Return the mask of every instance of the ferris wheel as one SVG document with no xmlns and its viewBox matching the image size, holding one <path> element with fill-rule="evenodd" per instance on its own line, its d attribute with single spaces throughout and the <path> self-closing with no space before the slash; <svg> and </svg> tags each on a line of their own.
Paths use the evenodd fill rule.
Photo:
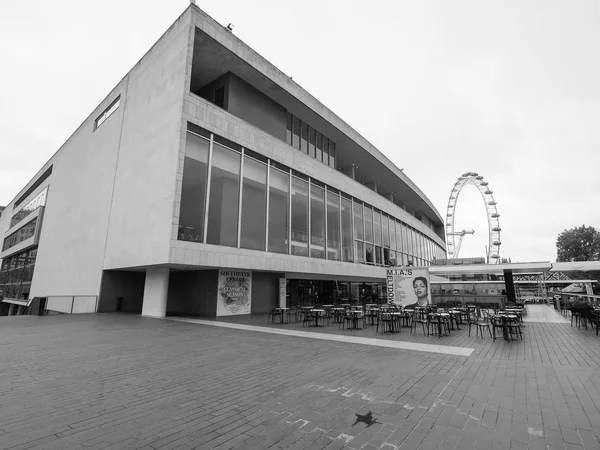
<svg viewBox="0 0 600 450">
<path fill-rule="evenodd" d="M 461 190 L 468 185 L 474 185 L 480 192 L 485 203 L 487 213 L 489 236 L 489 242 L 487 248 L 487 263 L 496 263 L 500 262 L 500 232 L 499 215 L 497 211 L 497 204 L 493 196 L 493 192 L 488 186 L 488 182 L 484 180 L 484 177 L 474 172 L 467 172 L 461 176 L 455 184 L 451 192 L 447 208 L 446 227 L 446 242 L 448 254 L 451 259 L 457 258 L 460 250 L 460 245 L 465 234 L 472 234 L 472 232 L 467 232 L 463 231 L 455 232 L 454 227 L 455 208 Z M 458 245 L 455 241 L 455 236 L 459 236 Z"/>
</svg>

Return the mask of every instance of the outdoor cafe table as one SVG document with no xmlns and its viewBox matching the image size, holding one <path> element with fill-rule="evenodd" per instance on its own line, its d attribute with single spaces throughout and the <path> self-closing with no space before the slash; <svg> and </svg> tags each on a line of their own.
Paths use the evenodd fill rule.
<svg viewBox="0 0 600 450">
<path fill-rule="evenodd" d="M 323 309 L 311 309 L 311 310 L 314 314 L 315 322 L 315 326 L 319 327 L 319 318 L 321 318 L 321 326 L 324 326 L 323 321 L 325 314 L 325 310 Z"/>
<path fill-rule="evenodd" d="M 438 320 L 437 319 L 438 336 L 441 337 L 442 335 L 442 320 L 446 318 L 450 320 L 451 317 L 449 313 L 430 313 L 430 316 L 436 317 Z"/>
<path fill-rule="evenodd" d="M 351 329 L 358 329 L 358 321 L 364 317 L 364 313 L 360 310 L 352 310 L 347 313 L 351 316 L 352 321 L 352 325 Z"/>
<path fill-rule="evenodd" d="M 453 321 L 455 322 L 457 331 L 458 330 L 460 330 L 459 323 L 462 323 L 461 315 L 461 311 L 457 310 L 448 310 L 447 313 L 450 314 L 450 325 L 451 329 L 454 329 Z"/>
<path fill-rule="evenodd" d="M 275 310 L 275 315 L 280 317 L 280 322 L 278 323 L 285 323 L 284 319 L 285 313 L 290 309 L 286 307 L 276 307 Z"/>
<path fill-rule="evenodd" d="M 330 309 L 332 311 L 334 319 L 334 323 L 341 323 L 343 315 L 345 311 L 345 308 L 339 307 L 334 307 Z"/>
<path fill-rule="evenodd" d="M 493 321 L 492 325 L 493 335 L 493 339 L 496 339 L 496 323 L 499 322 L 501 323 L 503 334 L 503 338 L 508 341 L 510 340 L 507 322 L 507 319 L 518 319 L 518 316 L 515 314 L 503 313 L 499 313 L 492 316 L 491 317 Z"/>
</svg>

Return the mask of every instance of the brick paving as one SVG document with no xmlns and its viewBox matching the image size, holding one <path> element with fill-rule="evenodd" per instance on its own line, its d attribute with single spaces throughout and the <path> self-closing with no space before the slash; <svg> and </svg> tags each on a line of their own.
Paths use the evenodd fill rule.
<svg viewBox="0 0 600 450">
<path fill-rule="evenodd" d="M 333 325 L 312 331 L 473 348 L 469 357 L 242 330 L 125 315 L 96 314 L 90 316 L 0 317 L 0 449 L 193 449 L 417 449 L 600 449 L 600 340 L 591 329 L 571 328 L 569 323 L 527 322 L 522 341 L 510 342 L 469 337 L 466 329 L 452 332 L 450 337 L 429 337 L 403 330 L 399 335 L 374 335 L 374 330 L 342 331 Z M 246 321 L 266 326 L 266 317 L 252 317 Z M 370 411 L 374 422 L 357 421 L 358 414 L 364 418 Z M 282 325 L 293 330 L 298 324 Z"/>
</svg>

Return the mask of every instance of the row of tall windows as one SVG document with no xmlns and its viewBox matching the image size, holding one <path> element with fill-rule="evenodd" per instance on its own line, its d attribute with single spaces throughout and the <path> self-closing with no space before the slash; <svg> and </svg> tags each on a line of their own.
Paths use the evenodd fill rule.
<svg viewBox="0 0 600 450">
<path fill-rule="evenodd" d="M 287 117 L 287 143 L 296 149 L 335 169 L 336 167 L 336 147 L 335 142 L 288 112 Z"/>
<path fill-rule="evenodd" d="M 226 140 L 190 124 L 193 131 L 187 133 L 180 211 L 178 239 L 181 240 L 316 258 L 385 266 L 395 263 L 399 265 L 412 261 L 414 265 L 428 265 L 433 259 L 445 258 L 445 250 L 421 233 L 395 218 L 357 199 Z"/>
<path fill-rule="evenodd" d="M 20 243 L 21 242 L 34 236 L 37 224 L 37 216 L 36 218 L 24 225 L 16 231 L 12 233 L 7 237 L 4 240 L 2 248 L 2 252 Z"/>
<path fill-rule="evenodd" d="M 37 253 L 37 249 L 33 249 L 24 251 L 2 260 L 2 264 L 0 268 L 0 296 L 7 298 L 22 299 L 28 299 L 32 280 Z"/>
<path fill-rule="evenodd" d="M 35 196 L 31 201 L 15 214 L 11 217 L 10 227 L 12 227 L 31 214 L 40 207 L 45 205 L 47 194 L 48 188 L 46 188 Z"/>
</svg>

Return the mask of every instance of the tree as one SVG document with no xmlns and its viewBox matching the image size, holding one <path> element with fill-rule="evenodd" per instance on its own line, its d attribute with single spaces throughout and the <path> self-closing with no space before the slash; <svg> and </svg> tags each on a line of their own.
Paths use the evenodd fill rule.
<svg viewBox="0 0 600 450">
<path fill-rule="evenodd" d="M 557 262 L 574 261 L 591 261 L 600 259 L 600 231 L 591 226 L 589 228 L 583 225 L 580 227 L 575 227 L 569 230 L 565 230 L 559 234 L 556 241 L 557 253 Z"/>
</svg>

